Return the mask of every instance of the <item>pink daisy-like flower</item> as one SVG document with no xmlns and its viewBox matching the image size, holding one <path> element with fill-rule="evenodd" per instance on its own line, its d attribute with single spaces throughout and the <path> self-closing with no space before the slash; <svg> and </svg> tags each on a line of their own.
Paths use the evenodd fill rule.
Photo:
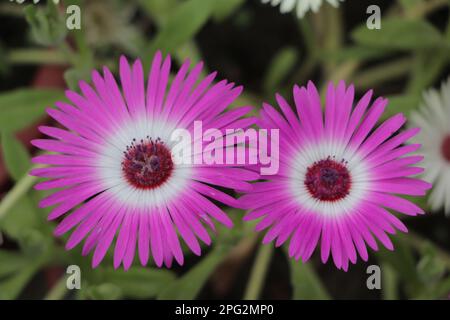
<svg viewBox="0 0 450 320">
<path fill-rule="evenodd" d="M 349 261 L 356 263 L 358 253 L 365 262 L 368 258 L 367 245 L 377 251 L 376 237 L 386 248 L 393 250 L 393 245 L 386 233 L 394 234 L 396 229 L 407 232 L 403 223 L 386 209 L 390 209 L 409 215 L 423 214 L 422 209 L 397 195 L 422 196 L 431 185 L 412 176 L 423 172 L 422 168 L 411 166 L 421 161 L 422 157 L 406 155 L 417 150 L 421 145 L 402 145 L 417 133 L 419 129 L 411 129 L 394 135 L 405 123 L 405 117 L 399 113 L 376 128 L 377 123 L 387 104 L 387 99 L 379 98 L 369 107 L 372 91 L 367 92 L 353 110 L 354 86 L 346 87 L 343 81 L 335 88 L 331 83 L 327 89 L 325 109 L 322 113 L 320 97 L 314 85 L 310 81 L 307 87 L 293 87 L 296 113 L 280 95 L 275 96 L 283 113 L 279 113 L 271 106 L 264 103 L 259 126 L 268 129 L 280 128 L 280 144 L 279 148 L 280 168 L 276 175 L 264 177 L 268 180 L 255 184 L 252 191 L 241 198 L 241 205 L 250 210 L 244 220 L 261 219 L 256 227 L 257 232 L 269 228 L 263 240 L 265 244 L 275 240 L 276 246 L 280 246 L 290 237 L 289 256 L 307 261 L 320 241 L 321 247 L 321 258 L 324 264 L 331 254 L 336 267 L 348 270 Z"/>
<path fill-rule="evenodd" d="M 231 111 L 224 111 L 239 95 L 243 89 L 224 80 L 212 85 L 216 73 L 212 73 L 203 79 L 199 78 L 203 63 L 198 64 L 188 73 L 189 61 L 183 64 L 168 88 L 171 62 L 170 57 L 163 59 L 159 51 L 154 58 L 149 75 L 146 90 L 142 64 L 138 59 L 131 67 L 123 56 L 120 60 L 121 90 L 110 71 L 105 67 L 103 76 L 95 70 L 92 75 L 93 86 L 80 82 L 81 94 L 67 90 L 66 95 L 71 103 L 56 102 L 57 109 L 48 109 L 47 113 L 66 129 L 44 126 L 39 130 L 51 138 L 31 141 L 36 147 L 54 153 L 36 156 L 32 162 L 50 166 L 33 170 L 30 174 L 51 179 L 36 184 L 37 190 L 60 189 L 40 202 L 41 207 L 56 206 L 49 215 L 50 220 L 56 219 L 68 213 L 54 231 L 59 236 L 75 228 L 65 247 L 70 250 L 86 238 L 82 252 L 85 255 L 93 251 L 92 266 L 96 267 L 102 260 L 117 234 L 114 252 L 114 265 L 117 269 L 122 263 L 126 270 L 131 266 L 137 247 L 141 264 L 146 266 L 151 252 L 156 266 L 171 266 L 173 258 L 181 265 L 184 259 L 177 232 L 196 255 L 202 254 L 198 238 L 208 245 L 212 242 L 203 222 L 214 230 L 213 218 L 227 227 L 232 227 L 232 220 L 211 200 L 216 200 L 230 206 L 237 206 L 237 200 L 210 185 L 240 190 L 248 190 L 252 186 L 246 181 L 257 179 L 258 175 L 243 168 L 223 165 L 177 164 L 173 159 L 171 135 L 175 130 L 181 128 L 193 133 L 194 121 L 202 121 L 203 130 L 210 128 L 246 128 L 254 123 L 254 118 L 242 118 L 250 111 L 250 107 L 235 108 Z"/>
</svg>

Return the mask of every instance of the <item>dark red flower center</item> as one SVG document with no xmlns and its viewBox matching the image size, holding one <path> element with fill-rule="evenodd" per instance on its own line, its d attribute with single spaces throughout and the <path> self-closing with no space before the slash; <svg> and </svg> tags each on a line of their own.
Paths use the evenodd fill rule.
<svg viewBox="0 0 450 320">
<path fill-rule="evenodd" d="M 441 151 L 444 158 L 449 162 L 450 162 L 450 135 L 448 135 L 443 141 L 442 145 L 441 146 Z"/>
<path fill-rule="evenodd" d="M 141 140 L 138 144 L 135 139 L 124 153 L 124 158 L 122 162 L 122 170 L 125 177 L 131 185 L 139 189 L 153 189 L 158 187 L 168 180 L 172 173 L 174 165 L 170 151 L 159 138 L 156 141 L 149 138 L 145 140 Z"/>
<path fill-rule="evenodd" d="M 316 162 L 307 169 L 305 184 L 310 194 L 315 198 L 324 201 L 336 201 L 345 198 L 349 193 L 351 185 L 351 178 L 348 170 L 345 165 L 345 161 L 338 162 L 328 157 L 327 159 Z"/>
</svg>

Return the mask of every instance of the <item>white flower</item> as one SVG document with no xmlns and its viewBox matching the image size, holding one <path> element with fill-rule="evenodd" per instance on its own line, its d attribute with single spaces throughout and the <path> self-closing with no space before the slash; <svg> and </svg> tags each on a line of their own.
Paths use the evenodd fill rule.
<svg viewBox="0 0 450 320">
<path fill-rule="evenodd" d="M 273 6 L 280 5 L 280 12 L 283 13 L 291 12 L 296 8 L 297 17 L 302 18 L 307 11 L 311 9 L 313 12 L 317 12 L 322 4 L 323 0 L 260 0 L 264 3 L 269 3 Z M 343 0 L 326 0 L 327 2 L 336 7 L 339 5 L 339 1 L 345 1 Z"/>
<path fill-rule="evenodd" d="M 87 1 L 84 8 L 84 27 L 86 31 L 87 42 L 91 46 L 104 49 L 111 45 L 120 47 L 130 53 L 138 54 L 141 40 L 137 29 L 131 22 L 136 12 L 133 6 L 128 2 L 123 2 L 106 0 Z"/>
<path fill-rule="evenodd" d="M 19 4 L 21 4 L 25 2 L 25 0 L 10 0 L 10 2 L 14 2 L 14 1 L 18 3 Z M 34 5 L 35 4 L 37 4 L 41 1 L 39 0 L 33 0 Z M 52 1 L 56 4 L 59 4 L 59 0 L 54 0 Z"/>
<path fill-rule="evenodd" d="M 450 216 L 450 78 L 442 84 L 440 92 L 434 88 L 424 93 L 424 103 L 418 111 L 414 112 L 411 116 L 412 125 L 420 127 L 423 130 L 411 141 L 422 144 L 422 151 L 425 157 L 423 164 L 425 170 L 424 179 L 433 184 L 433 189 L 430 195 L 429 200 L 432 210 L 437 210 L 443 207 L 446 215 Z"/>
</svg>

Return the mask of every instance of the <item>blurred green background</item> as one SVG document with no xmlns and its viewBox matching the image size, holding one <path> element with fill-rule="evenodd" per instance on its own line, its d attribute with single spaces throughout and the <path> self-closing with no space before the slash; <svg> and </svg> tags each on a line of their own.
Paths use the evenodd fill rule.
<svg viewBox="0 0 450 320">
<path fill-rule="evenodd" d="M 450 292 L 450 220 L 441 212 L 430 212 L 424 216 L 404 219 L 411 233 L 392 237 L 397 249 L 393 252 L 372 252 L 368 263 L 359 262 L 346 273 L 338 270 L 330 263 L 322 266 L 316 254 L 307 265 L 286 259 L 284 250 L 260 245 L 259 235 L 253 232 L 253 224 L 242 224 L 243 211 L 226 209 L 235 222 L 233 230 L 218 228 L 212 248 L 204 248 L 202 257 L 195 257 L 186 250 L 186 264 L 169 270 L 135 265 L 127 272 L 112 269 L 111 255 L 96 270 L 90 268 L 90 257 L 82 257 L 80 247 L 68 252 L 64 250 L 65 239 L 57 239 L 52 234 L 55 224 L 46 220 L 48 210 L 37 208 L 37 202 L 45 195 L 31 190 L 36 178 L 27 175 L 30 166 L 30 156 L 36 152 L 28 142 L 38 136 L 37 125 L 50 122 L 43 110 L 64 97 L 64 88 L 76 89 L 79 79 L 89 80 L 91 70 L 105 65 L 117 72 L 118 58 L 122 53 L 131 58 L 140 57 L 147 67 L 157 49 L 172 55 L 176 65 L 188 57 L 194 62 L 203 60 L 208 71 L 218 70 L 219 76 L 246 87 L 237 104 L 259 107 L 263 101 L 273 102 L 276 91 L 290 99 L 292 86 L 312 79 L 322 90 L 328 81 L 344 80 L 354 83 L 359 97 L 371 87 L 378 94 L 391 99 L 385 117 L 401 111 L 407 114 L 419 106 L 423 90 L 440 84 L 450 73 L 450 39 L 449 0 L 417 0 L 379 1 L 347 0 L 337 9 L 325 3 L 318 14 L 309 13 L 301 20 L 293 14 L 280 15 L 279 10 L 256 0 L 130 0 L 61 1 L 59 6 L 41 0 L 38 5 L 0 0 L 0 123 L 2 159 L 0 163 L 0 299 L 114 299 L 127 298 L 150 299 L 240 298 L 292 299 L 448 299 Z M 81 268 L 82 290 L 66 290 L 66 267 L 77 264 Z M 81 30 L 67 30 L 65 7 L 76 3 L 81 9 Z M 380 265 L 382 272 L 382 290 L 368 290 L 366 267 L 372 264 Z M 382 30 L 370 30 L 366 28 L 367 6 L 377 4 L 382 12 Z M 420 205 L 427 208 L 426 200 L 422 198 Z"/>
</svg>

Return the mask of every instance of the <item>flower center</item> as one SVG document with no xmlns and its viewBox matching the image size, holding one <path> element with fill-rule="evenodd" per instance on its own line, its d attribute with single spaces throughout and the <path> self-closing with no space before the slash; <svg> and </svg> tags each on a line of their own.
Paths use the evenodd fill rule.
<svg viewBox="0 0 450 320">
<path fill-rule="evenodd" d="M 328 157 L 327 159 L 316 162 L 307 169 L 306 177 L 304 182 L 310 194 L 316 199 L 324 201 L 337 201 L 346 197 L 349 193 L 351 185 L 351 179 L 350 174 L 343 161 L 342 162 L 338 162 Z"/>
<path fill-rule="evenodd" d="M 441 151 L 444 158 L 449 162 L 450 162 L 450 135 L 447 135 L 444 139 L 442 144 L 441 147 Z"/>
<path fill-rule="evenodd" d="M 168 180 L 172 173 L 174 165 L 172 159 L 171 152 L 160 139 L 154 140 L 147 138 L 146 140 L 142 140 L 137 144 L 135 138 L 130 146 L 127 146 L 127 149 L 124 153 L 124 158 L 122 162 L 122 170 L 127 181 L 133 186 L 139 189 L 153 189 L 158 187 Z"/>
</svg>

